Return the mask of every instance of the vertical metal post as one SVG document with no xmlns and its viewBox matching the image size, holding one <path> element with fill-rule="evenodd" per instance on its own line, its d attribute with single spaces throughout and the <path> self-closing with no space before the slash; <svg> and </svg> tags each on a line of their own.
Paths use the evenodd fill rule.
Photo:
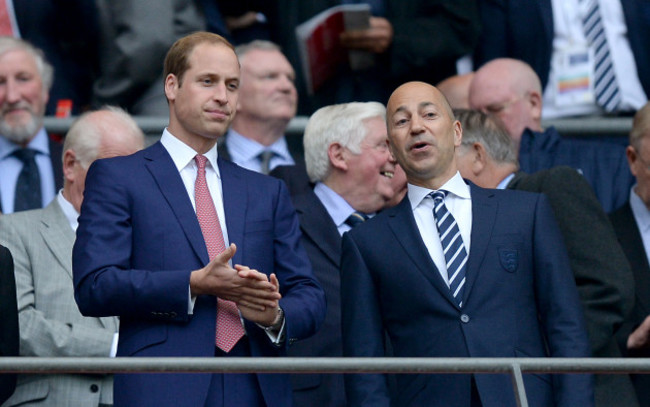
<svg viewBox="0 0 650 407">
<path fill-rule="evenodd" d="M 516 402 L 518 407 L 528 407 L 527 398 L 520 365 L 521 364 L 513 362 L 511 366 L 512 369 L 511 374 L 514 390 Z"/>
</svg>

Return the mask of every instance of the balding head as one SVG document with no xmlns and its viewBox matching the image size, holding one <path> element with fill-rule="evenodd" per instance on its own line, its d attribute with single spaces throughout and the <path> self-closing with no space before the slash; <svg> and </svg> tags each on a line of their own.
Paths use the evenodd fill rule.
<svg viewBox="0 0 650 407">
<path fill-rule="evenodd" d="M 454 151 L 460 144 L 462 136 L 461 124 L 454 118 L 453 113 L 445 97 L 438 89 L 424 82 L 409 82 L 395 89 L 388 102 L 387 109 L 387 119 L 390 145 L 392 153 L 404 170 L 410 183 L 432 189 L 438 189 L 457 172 Z"/>
<path fill-rule="evenodd" d="M 79 213 L 83 195 L 86 174 L 90 165 L 97 159 L 133 154 L 144 147 L 144 134 L 130 115 L 123 110 L 115 107 L 106 107 L 99 110 L 86 113 L 81 116 L 75 121 L 66 135 L 63 150 L 64 196 L 75 208 Z"/>
<path fill-rule="evenodd" d="M 476 71 L 469 88 L 469 104 L 471 108 L 496 115 L 502 120 L 512 138 L 518 145 L 523 131 L 527 128 L 536 131 L 541 131 L 542 94 L 541 83 L 537 75 L 530 66 L 521 61 L 507 58 L 500 58 L 489 62 Z"/>
<path fill-rule="evenodd" d="M 473 71 L 469 73 L 451 76 L 437 84 L 436 86 L 440 92 L 444 95 L 453 109 L 469 109 L 469 89 L 474 75 Z"/>
</svg>

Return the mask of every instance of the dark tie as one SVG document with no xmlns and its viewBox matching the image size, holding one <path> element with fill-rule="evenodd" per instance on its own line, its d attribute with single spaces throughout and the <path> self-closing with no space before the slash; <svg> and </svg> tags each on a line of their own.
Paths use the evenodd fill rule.
<svg viewBox="0 0 650 407">
<path fill-rule="evenodd" d="M 15 191 L 14 208 L 14 212 L 32 209 L 41 208 L 42 204 L 41 183 L 39 170 L 35 159 L 36 151 L 29 148 L 24 148 L 13 151 L 15 152 L 11 153 L 23 163 L 23 167 L 17 179 Z"/>
<path fill-rule="evenodd" d="M 448 273 L 449 285 L 450 291 L 460 307 L 462 307 L 463 290 L 465 282 L 465 271 L 467 259 L 467 253 L 464 246 L 461 234 L 455 219 L 451 213 L 446 208 L 444 201 L 447 191 L 439 190 L 429 194 L 433 199 L 434 203 L 433 214 L 440 237 Z"/>
<path fill-rule="evenodd" d="M 356 211 L 355 210 L 345 221 L 345 223 L 352 228 L 362 223 L 368 219 L 369 218 L 366 214 Z"/>
<path fill-rule="evenodd" d="M 602 107 L 605 111 L 610 112 L 615 111 L 621 101 L 621 97 L 608 44 L 600 10 L 598 0 L 581 0 L 583 8 L 583 28 L 586 39 L 594 54 L 594 91 L 597 104 Z"/>
<path fill-rule="evenodd" d="M 205 168 L 207 159 L 204 155 L 196 155 L 195 159 L 198 169 L 195 185 L 195 199 L 197 216 L 207 248 L 210 260 L 225 250 L 225 243 L 217 213 L 207 185 Z M 215 345 L 225 352 L 229 352 L 243 336 L 245 332 L 240 319 L 236 303 L 218 298 L 217 309 L 216 336 Z"/>
<path fill-rule="evenodd" d="M 261 173 L 266 174 L 270 173 L 270 163 L 271 159 L 275 156 L 274 152 L 270 150 L 264 150 L 257 156 L 260 161 L 261 165 Z"/>
</svg>

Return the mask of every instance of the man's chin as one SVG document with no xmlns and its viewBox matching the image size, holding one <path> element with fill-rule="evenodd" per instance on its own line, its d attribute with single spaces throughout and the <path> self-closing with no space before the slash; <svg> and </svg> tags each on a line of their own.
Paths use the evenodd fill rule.
<svg viewBox="0 0 650 407">
<path fill-rule="evenodd" d="M 27 144 L 36 134 L 40 128 L 42 126 L 32 118 L 25 123 L 14 124 L 10 124 L 6 122 L 0 122 L 0 135 L 1 135 L 10 141 L 16 144 Z"/>
</svg>

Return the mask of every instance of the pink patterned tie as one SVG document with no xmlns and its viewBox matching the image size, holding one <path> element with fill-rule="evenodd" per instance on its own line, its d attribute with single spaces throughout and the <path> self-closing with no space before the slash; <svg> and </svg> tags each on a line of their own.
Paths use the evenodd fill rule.
<svg viewBox="0 0 650 407">
<path fill-rule="evenodd" d="M 196 155 L 195 159 L 198 169 L 195 185 L 195 196 L 197 217 L 204 237 L 210 260 L 214 259 L 217 255 L 223 252 L 226 248 L 218 216 L 206 182 L 206 173 L 205 169 L 207 158 L 202 155 Z M 218 298 L 216 329 L 216 346 L 225 352 L 229 352 L 245 334 L 235 302 Z"/>
</svg>

